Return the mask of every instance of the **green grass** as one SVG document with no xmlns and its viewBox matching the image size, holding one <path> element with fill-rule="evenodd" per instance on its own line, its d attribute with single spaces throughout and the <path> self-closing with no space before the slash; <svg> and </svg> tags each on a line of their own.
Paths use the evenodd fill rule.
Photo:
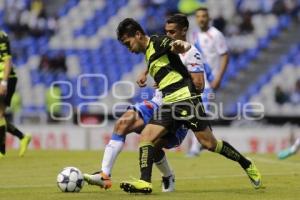
<svg viewBox="0 0 300 200">
<path fill-rule="evenodd" d="M 120 180 L 127 180 L 130 176 L 139 177 L 138 160 L 138 154 L 134 152 L 121 153 L 113 171 L 113 185 L 112 189 L 106 191 L 94 186 L 85 185 L 80 193 L 64 193 L 60 192 L 56 185 L 56 176 L 63 167 L 70 166 L 75 166 L 85 172 L 92 172 L 98 169 L 103 152 L 91 151 L 29 151 L 24 158 L 19 158 L 16 151 L 8 151 L 6 158 L 0 160 L 0 200 L 39 200 L 56 199 L 63 200 L 68 199 L 72 200 L 93 199 L 122 200 L 149 199 L 162 200 L 166 199 L 179 200 L 227 200 L 257 200 L 261 199 L 268 200 L 285 200 L 300 199 L 300 156 L 294 156 L 284 161 L 280 161 L 276 159 L 275 155 L 248 155 L 253 159 L 263 175 L 263 181 L 266 188 L 261 190 L 254 190 L 244 172 L 237 164 L 219 156 L 211 153 L 204 153 L 195 159 L 185 158 L 183 154 L 170 152 L 167 154 L 170 161 L 176 174 L 176 192 L 167 194 L 161 192 L 160 185 L 160 176 L 155 166 L 153 172 L 153 178 L 154 192 L 150 195 L 130 195 L 118 189 Z"/>
</svg>

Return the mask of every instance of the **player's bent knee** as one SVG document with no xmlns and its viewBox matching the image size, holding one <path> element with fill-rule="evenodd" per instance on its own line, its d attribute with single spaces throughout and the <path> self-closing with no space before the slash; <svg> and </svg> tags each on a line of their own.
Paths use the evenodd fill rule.
<svg viewBox="0 0 300 200">
<path fill-rule="evenodd" d="M 197 138 L 199 142 L 202 146 L 204 148 L 210 151 L 214 151 L 216 147 L 217 143 L 217 141 L 213 140 L 215 139 L 203 137 L 201 138 L 202 137 L 197 137 Z"/>
<path fill-rule="evenodd" d="M 119 119 L 117 121 L 114 128 L 114 132 L 116 132 L 116 133 L 124 135 L 124 134 L 128 134 L 128 131 L 131 125 L 132 126 L 134 124 L 135 120 L 133 117 L 129 117 L 130 116 L 126 117 L 122 117 Z"/>
<path fill-rule="evenodd" d="M 119 119 L 116 123 L 114 128 L 114 132 L 119 135 L 125 135 L 127 134 L 128 126 L 129 128 L 128 122 L 125 121 L 127 120 L 121 120 Z"/>
</svg>

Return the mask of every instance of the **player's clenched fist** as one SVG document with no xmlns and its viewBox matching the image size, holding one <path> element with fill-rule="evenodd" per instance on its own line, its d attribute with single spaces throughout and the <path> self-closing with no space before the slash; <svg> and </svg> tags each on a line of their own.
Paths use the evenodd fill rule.
<svg viewBox="0 0 300 200">
<path fill-rule="evenodd" d="M 177 53 L 177 54 L 181 53 L 185 53 L 187 51 L 191 48 L 191 44 L 187 42 L 180 40 L 176 40 L 170 44 L 171 46 L 171 50 L 173 53 Z"/>
</svg>

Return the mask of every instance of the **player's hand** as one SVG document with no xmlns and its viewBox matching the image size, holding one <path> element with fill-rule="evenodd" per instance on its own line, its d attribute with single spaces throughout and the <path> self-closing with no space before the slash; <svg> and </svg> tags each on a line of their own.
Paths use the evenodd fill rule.
<svg viewBox="0 0 300 200">
<path fill-rule="evenodd" d="M 7 92 L 7 86 L 0 84 L 0 96 L 6 96 Z"/>
<path fill-rule="evenodd" d="M 181 53 L 185 53 L 187 50 L 191 48 L 191 45 L 188 43 L 181 40 L 177 40 L 171 43 L 171 50 L 172 52 L 177 54 Z"/>
<path fill-rule="evenodd" d="M 156 89 L 158 89 L 158 86 L 156 82 L 153 84 L 153 87 Z"/>
<path fill-rule="evenodd" d="M 148 84 L 146 84 L 147 79 L 147 75 L 145 73 L 141 73 L 138 77 L 138 78 L 136 82 L 137 83 L 139 87 L 144 87 Z"/>
<path fill-rule="evenodd" d="M 210 83 L 211 88 L 214 90 L 215 90 L 219 89 L 221 81 L 220 81 L 216 79 Z"/>
</svg>

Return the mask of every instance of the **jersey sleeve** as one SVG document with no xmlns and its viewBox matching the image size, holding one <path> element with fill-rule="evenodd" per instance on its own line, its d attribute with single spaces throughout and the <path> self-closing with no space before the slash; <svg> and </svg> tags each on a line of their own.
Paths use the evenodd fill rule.
<svg viewBox="0 0 300 200">
<path fill-rule="evenodd" d="M 173 40 L 167 36 L 157 36 L 154 41 L 155 41 L 155 45 L 157 53 L 158 52 L 166 52 L 170 50 L 171 48 L 171 46 L 170 46 Z"/>
<path fill-rule="evenodd" d="M 223 35 L 221 32 L 217 31 L 217 33 L 215 38 L 216 44 L 215 42 L 216 48 L 216 49 L 219 55 L 221 55 L 227 52 L 228 52 L 228 48 L 225 37 Z"/>
<path fill-rule="evenodd" d="M 202 54 L 194 47 L 192 47 L 187 53 L 186 58 L 186 62 L 185 60 L 186 66 L 189 72 L 194 73 L 203 73 L 204 71 L 204 59 Z"/>
<path fill-rule="evenodd" d="M 9 41 L 8 37 L 4 32 L 0 32 L 0 60 L 3 61 L 7 58 L 10 58 L 11 57 L 11 53 Z"/>
</svg>

